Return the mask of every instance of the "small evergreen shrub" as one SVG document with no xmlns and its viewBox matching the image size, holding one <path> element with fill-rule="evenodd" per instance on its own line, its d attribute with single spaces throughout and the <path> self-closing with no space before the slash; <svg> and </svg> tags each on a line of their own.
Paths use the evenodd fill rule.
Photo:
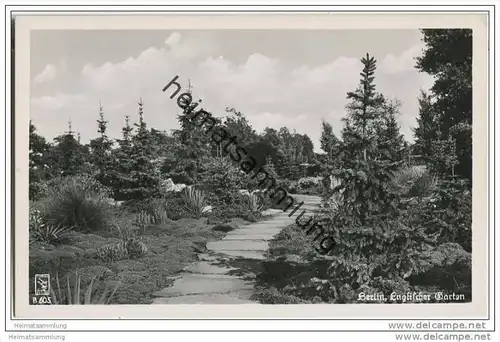
<svg viewBox="0 0 500 342">
<path fill-rule="evenodd" d="M 314 188 L 321 185 L 322 181 L 323 180 L 319 177 L 306 177 L 304 178 L 300 178 L 297 183 L 298 187 L 302 189 L 307 189 Z"/>
<path fill-rule="evenodd" d="M 238 190 L 243 189 L 249 180 L 249 175 L 245 174 L 233 161 L 227 157 L 225 158 L 208 158 L 204 164 L 204 171 L 201 175 L 201 180 L 199 186 L 207 196 L 210 201 L 210 205 L 213 202 L 221 202 L 227 205 L 231 205 L 239 195 Z"/>
<path fill-rule="evenodd" d="M 105 245 L 97 249 L 97 257 L 101 260 L 105 262 L 112 262 L 117 261 L 128 258 L 128 253 L 124 244 L 120 243 L 116 244 L 111 244 Z"/>
<path fill-rule="evenodd" d="M 141 241 L 137 238 L 130 238 L 126 240 L 121 242 L 120 244 L 125 251 L 130 260 L 137 259 L 143 257 L 147 252 L 147 246 Z"/>
<path fill-rule="evenodd" d="M 148 249 L 146 245 L 135 236 L 131 236 L 118 243 L 113 244 L 109 244 L 101 247 L 97 250 L 97 255 L 99 259 L 106 262 L 110 262 L 117 261 L 125 259 L 136 259 L 140 258 L 146 254 Z"/>
<path fill-rule="evenodd" d="M 180 197 L 172 197 L 174 198 L 169 198 L 165 200 L 164 201 L 164 205 L 163 207 L 165 211 L 168 218 L 172 220 L 180 220 L 178 219 L 189 217 L 190 215 L 186 209 L 184 205 L 184 200 Z"/>
<path fill-rule="evenodd" d="M 247 206 L 242 203 L 235 202 L 231 205 L 226 205 L 222 203 L 215 203 L 214 209 L 212 211 L 208 216 L 217 222 L 225 222 L 229 221 L 234 218 L 245 218 L 249 213 Z"/>
<path fill-rule="evenodd" d="M 293 295 L 282 293 L 284 292 L 280 291 L 273 287 L 267 289 L 263 289 L 259 290 L 252 295 L 251 299 L 256 300 L 263 304 L 310 304 L 311 301 L 304 300 L 300 298 Z"/>
</svg>

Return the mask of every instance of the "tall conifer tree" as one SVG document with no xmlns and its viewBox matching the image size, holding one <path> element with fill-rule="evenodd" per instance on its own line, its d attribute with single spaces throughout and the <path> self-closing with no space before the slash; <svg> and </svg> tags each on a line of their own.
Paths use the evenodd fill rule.
<svg viewBox="0 0 500 342">
<path fill-rule="evenodd" d="M 107 173 L 107 170 L 110 166 L 110 158 L 111 150 L 113 143 L 106 133 L 107 131 L 107 126 L 108 122 L 104 118 L 103 106 L 100 103 L 99 110 L 99 118 L 97 121 L 97 129 L 98 137 L 90 141 L 91 157 L 92 162 L 97 170 L 96 179 L 105 185 L 109 185 L 109 181 Z"/>
<path fill-rule="evenodd" d="M 130 199 L 129 191 L 133 184 L 133 179 L 131 173 L 133 166 L 133 160 L 131 159 L 132 149 L 132 134 L 133 130 L 129 123 L 130 119 L 129 116 L 125 116 L 125 124 L 122 128 L 122 139 L 116 139 L 118 146 L 116 149 L 112 151 L 112 161 L 113 166 L 109 174 L 110 180 L 110 185 L 114 192 L 114 198 L 119 201 Z"/>
<path fill-rule="evenodd" d="M 85 161 L 85 156 L 83 148 L 77 140 L 75 136 L 76 132 L 72 130 L 72 124 L 70 120 L 68 123 L 68 129 L 65 133 L 54 138 L 55 145 L 51 150 L 51 158 L 53 164 L 58 171 L 59 175 L 64 176 L 76 175 L 84 165 Z"/>
<path fill-rule="evenodd" d="M 465 179 L 472 180 L 472 29 L 423 29 L 423 40 L 426 45 L 422 56 L 418 58 L 416 68 L 435 77 L 435 82 L 431 89 L 431 94 L 434 101 L 431 106 L 433 115 L 439 128 L 441 143 L 436 143 L 436 148 L 441 150 L 437 145 L 449 145 L 449 149 L 454 150 L 456 163 L 452 170 L 449 160 L 436 160 L 436 153 L 431 151 L 429 156 L 434 164 L 429 166 L 439 173 L 446 176 L 452 173 Z M 448 159 L 445 153 L 441 153 L 443 158 Z"/>
<path fill-rule="evenodd" d="M 382 150 L 378 143 L 378 133 L 383 120 L 386 101 L 383 96 L 375 91 L 374 75 L 376 68 L 376 60 L 368 54 L 360 60 L 363 65 L 360 83 L 356 91 L 347 93 L 347 97 L 350 101 L 347 107 L 348 112 L 344 122 L 345 126 L 342 132 L 343 141 L 341 151 L 340 168 L 332 173 L 341 183 L 333 190 L 342 194 L 346 215 L 362 226 L 366 224 L 375 213 L 387 213 L 391 212 L 393 196 L 386 190 L 386 184 L 390 181 L 392 174 L 401 163 L 379 158 L 389 152 Z"/>
<path fill-rule="evenodd" d="M 432 157 L 432 142 L 437 140 L 439 133 L 439 121 L 433 108 L 432 97 L 424 91 L 421 91 L 418 99 L 419 103 L 419 114 L 417 118 L 417 125 L 414 129 L 415 144 L 413 150 L 414 153 L 421 156 L 422 160 L 426 163 L 428 163 Z"/>
<path fill-rule="evenodd" d="M 383 107 L 382 116 L 377 128 L 377 149 L 380 153 L 380 157 L 391 162 L 400 162 L 404 157 L 406 144 L 403 136 L 400 131 L 400 127 L 396 117 L 399 113 L 400 102 L 391 102 L 387 101 Z"/>
</svg>

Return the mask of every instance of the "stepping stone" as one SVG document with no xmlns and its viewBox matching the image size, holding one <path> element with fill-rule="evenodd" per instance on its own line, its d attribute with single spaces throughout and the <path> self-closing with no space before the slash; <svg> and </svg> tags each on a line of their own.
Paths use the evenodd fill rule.
<svg viewBox="0 0 500 342">
<path fill-rule="evenodd" d="M 202 261 L 203 262 L 198 262 L 192 265 L 185 269 L 185 272 L 200 274 L 213 274 L 222 275 L 228 273 L 229 271 L 236 270 L 235 268 L 224 267 L 215 265 L 211 263 Z"/>
<path fill-rule="evenodd" d="M 249 234 L 240 234 L 238 230 L 236 233 L 232 234 L 228 234 L 223 240 L 223 241 L 242 240 L 248 240 L 263 241 L 267 241 L 271 240 L 274 236 L 274 234 L 262 234 L 264 233 L 251 235 Z"/>
<path fill-rule="evenodd" d="M 224 253 L 229 250 L 247 250 L 251 251 L 256 250 L 266 250 L 268 247 L 268 243 L 264 241 L 246 240 L 247 241 L 235 240 L 220 240 L 222 241 L 211 242 L 207 243 L 207 249 L 218 253 Z"/>
<path fill-rule="evenodd" d="M 157 292 L 153 293 L 153 296 L 158 297 L 171 297 L 195 294 L 222 293 L 249 290 L 253 290 L 253 283 L 247 282 L 235 277 L 228 278 L 224 277 L 213 278 L 192 274 L 185 274 L 182 278 L 175 281 L 172 286 Z"/>
<path fill-rule="evenodd" d="M 181 274 L 183 276 L 180 279 L 190 275 L 210 280 L 211 279 L 231 279 L 229 280 L 238 279 L 243 279 L 243 277 L 241 277 L 234 275 L 227 274 L 207 273 L 199 273 L 185 272 Z"/>
<path fill-rule="evenodd" d="M 259 260 L 264 260 L 265 258 L 264 256 L 265 250 L 258 251 L 238 250 L 228 250 L 223 253 L 234 258 L 252 259 Z"/>
<path fill-rule="evenodd" d="M 301 211 L 297 211 L 292 217 L 288 216 L 291 211 L 273 210 L 267 212 L 272 215 L 268 220 L 249 224 L 228 233 L 222 240 L 207 243 L 207 248 L 212 252 L 198 254 L 199 262 L 193 263 L 185 268 L 183 272 L 179 274 L 171 286 L 153 294 L 155 298 L 152 304 L 259 304 L 249 299 L 253 291 L 255 274 L 246 267 L 251 265 L 256 266 L 260 264 L 260 260 L 264 260 L 269 241 L 282 231 L 286 226 L 294 223 L 297 216 L 304 210 L 310 215 L 320 202 L 320 198 L 308 196 L 292 196 L 299 202 L 303 201 L 308 203 L 301 207 Z M 227 267 L 228 264 L 235 267 Z"/>
<path fill-rule="evenodd" d="M 278 215 L 284 212 L 280 209 L 268 209 L 261 212 L 261 215 L 266 216 L 273 216 Z"/>
<path fill-rule="evenodd" d="M 220 259 L 220 257 L 207 253 L 201 253 L 197 255 L 199 260 L 204 261 L 216 261 Z"/>
<path fill-rule="evenodd" d="M 250 236 L 262 234 L 277 234 L 285 227 L 277 228 L 273 227 L 272 229 L 271 227 L 265 228 L 259 227 L 255 227 L 253 228 L 245 228 L 239 229 L 233 233 L 236 233 L 234 234 L 248 235 Z"/>
</svg>

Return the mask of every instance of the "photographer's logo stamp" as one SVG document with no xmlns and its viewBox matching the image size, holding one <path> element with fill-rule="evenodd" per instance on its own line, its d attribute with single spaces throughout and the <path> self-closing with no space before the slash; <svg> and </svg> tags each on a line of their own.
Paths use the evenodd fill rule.
<svg viewBox="0 0 500 342">
<path fill-rule="evenodd" d="M 50 294 L 50 278 L 49 274 L 36 274 L 35 277 L 35 295 L 43 295 L 45 296 Z"/>
</svg>

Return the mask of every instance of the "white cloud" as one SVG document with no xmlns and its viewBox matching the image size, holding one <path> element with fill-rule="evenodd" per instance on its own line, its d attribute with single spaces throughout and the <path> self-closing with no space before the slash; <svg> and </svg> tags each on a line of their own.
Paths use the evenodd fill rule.
<svg viewBox="0 0 500 342">
<path fill-rule="evenodd" d="M 38 84 L 44 83 L 53 80 L 57 75 L 57 69 L 54 65 L 50 64 L 47 64 L 43 70 L 43 71 L 34 77 L 33 83 Z"/>
<path fill-rule="evenodd" d="M 63 109 L 68 106 L 76 105 L 84 103 L 86 97 L 82 94 L 74 94 L 58 93 L 53 96 L 44 96 L 36 97 L 31 99 L 31 104 L 36 108 L 49 111 L 52 110 L 58 110 Z"/>
<path fill-rule="evenodd" d="M 337 134 L 341 129 L 341 118 L 345 115 L 346 93 L 355 89 L 358 83 L 361 66 L 359 58 L 341 57 L 323 65 L 304 65 L 291 68 L 281 61 L 258 53 L 251 54 L 243 63 L 236 64 L 225 58 L 220 58 L 217 42 L 208 37 L 190 36 L 185 37 L 177 32 L 166 38 L 164 47 L 146 49 L 135 58 L 130 57 L 118 63 L 108 62 L 98 66 L 88 64 L 83 67 L 79 82 L 80 91 L 86 97 L 59 94 L 49 97 L 33 99 L 32 104 L 33 113 L 42 123 L 44 117 L 51 116 L 50 111 L 78 118 L 83 140 L 93 138 L 95 134 L 99 100 L 102 100 L 111 135 L 119 136 L 124 115 L 129 115 L 135 120 L 137 111 L 137 100 L 142 96 L 145 103 L 144 111 L 147 122 L 158 129 L 172 129 L 178 127 L 176 116 L 179 110 L 174 100 L 169 99 L 170 91 L 164 94 L 161 90 L 176 74 L 182 87 L 186 89 L 189 79 L 193 85 L 194 98 L 203 98 L 202 107 L 210 111 L 216 116 L 225 115 L 224 109 L 229 106 L 243 112 L 258 131 L 267 126 L 278 128 L 284 125 L 310 136 L 318 150 L 322 118 L 332 123 Z M 377 90 L 389 96 L 395 96 L 403 101 L 401 121 L 404 133 L 411 135 L 410 126 L 414 124 L 418 109 L 417 97 L 420 89 L 428 87 L 430 78 L 415 71 L 413 58 L 420 54 L 420 44 L 397 56 L 392 55 L 382 56 L 376 74 Z M 46 127 L 45 131 L 52 131 L 53 127 Z"/>
<path fill-rule="evenodd" d="M 394 56 L 393 54 L 389 54 L 385 56 L 380 65 L 380 70 L 385 73 L 392 74 L 410 71 L 414 71 L 416 62 L 415 57 L 421 55 L 421 52 L 424 47 L 424 44 L 418 44 L 409 49 L 404 52 L 399 56 Z"/>
<path fill-rule="evenodd" d="M 165 44 L 173 47 L 179 43 L 181 39 L 181 35 L 177 32 L 173 32 L 165 41 Z"/>
</svg>

